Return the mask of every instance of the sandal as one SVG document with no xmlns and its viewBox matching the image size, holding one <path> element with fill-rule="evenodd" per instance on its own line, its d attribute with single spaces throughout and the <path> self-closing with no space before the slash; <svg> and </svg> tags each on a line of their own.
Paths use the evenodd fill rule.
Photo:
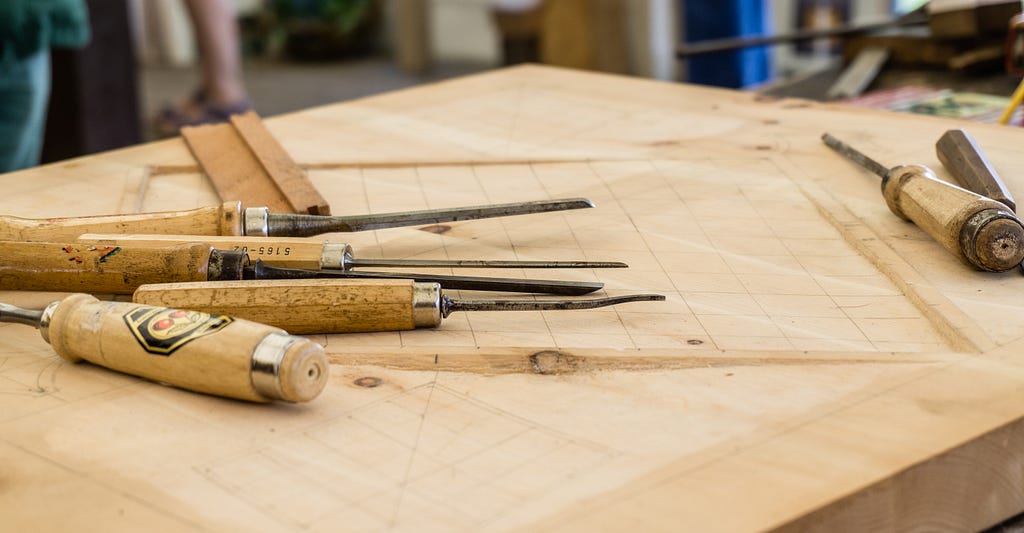
<svg viewBox="0 0 1024 533">
<path fill-rule="evenodd" d="M 181 127 L 220 123 L 228 121 L 232 115 L 244 113 L 252 109 L 252 102 L 247 99 L 231 105 L 223 106 L 208 102 L 204 91 L 200 89 L 193 93 L 192 97 L 177 106 L 166 106 L 160 110 L 154 121 L 153 130 L 160 139 L 177 135 Z"/>
</svg>

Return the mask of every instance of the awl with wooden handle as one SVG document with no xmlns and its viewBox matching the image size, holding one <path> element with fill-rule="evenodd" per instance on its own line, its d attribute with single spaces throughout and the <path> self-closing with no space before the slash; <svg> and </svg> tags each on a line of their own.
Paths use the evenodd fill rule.
<svg viewBox="0 0 1024 533">
<path fill-rule="evenodd" d="M 979 270 L 1001 272 L 1016 267 L 1024 258 L 1024 226 L 1006 206 L 996 201 L 938 179 L 929 168 L 919 165 L 904 165 L 887 168 L 827 133 L 821 138 L 831 148 L 882 178 L 882 193 L 889 208 L 896 215 L 917 225 L 949 251 Z"/>
<path fill-rule="evenodd" d="M 79 292 L 98 294 L 130 294 L 141 285 L 155 283 L 256 279 L 371 278 L 395 278 L 439 283 L 447 289 L 453 289 L 581 295 L 600 289 L 604 284 L 595 282 L 446 275 L 423 273 L 293 269 L 269 266 L 258 261 L 251 266 L 244 252 L 217 250 L 208 245 L 197 243 L 164 247 L 101 246 L 75 243 L 69 244 L 37 242 L 0 242 L 0 290 L 17 290 Z"/>
<path fill-rule="evenodd" d="M 298 334 L 398 331 L 437 326 L 454 311 L 541 311 L 589 309 L 639 301 L 663 301 L 665 296 L 645 294 L 593 299 L 549 300 L 510 299 L 504 300 L 475 300 L 452 299 L 443 293 L 439 284 L 415 282 L 411 280 L 281 280 L 277 281 L 258 281 L 162 284 L 141 286 L 133 295 L 133 301 L 153 305 L 182 307 L 210 313 L 229 312 L 238 317 L 254 319 Z"/>
<path fill-rule="evenodd" d="M 79 243 L 98 246 L 162 247 L 200 242 L 220 250 L 239 251 L 247 254 L 251 263 L 261 259 L 265 265 L 307 269 L 352 270 L 359 267 L 420 268 L 624 268 L 629 266 L 623 262 L 601 261 L 494 260 L 465 260 L 397 259 L 356 257 L 351 246 L 345 243 L 334 243 L 308 238 L 225 236 L 154 235 L 129 235 L 85 234 L 76 239 Z"/>
<path fill-rule="evenodd" d="M 1012 195 L 971 135 L 963 129 L 953 129 L 944 133 L 936 143 L 936 154 L 943 165 L 956 180 L 966 189 L 997 201 L 1007 206 L 1011 211 L 1015 212 L 1016 206 Z"/>
<path fill-rule="evenodd" d="M 301 237 L 337 232 L 350 232 L 539 213 L 595 207 L 592 201 L 584 198 L 561 199 L 416 211 L 346 216 L 329 216 L 270 213 L 266 207 L 251 207 L 243 210 L 240 202 L 227 202 L 219 206 L 180 211 L 138 214 L 36 219 L 0 215 L 0 240 L 57 242 L 73 240 L 84 233 L 222 235 L 274 236 Z"/>
<path fill-rule="evenodd" d="M 328 362 L 320 345 L 307 339 L 290 335 L 281 329 L 224 315 L 120 302 L 102 302 L 87 294 L 74 294 L 51 304 L 42 311 L 31 311 L 0 303 L 0 322 L 20 323 L 36 327 L 58 355 L 71 362 L 86 361 L 114 370 L 193 391 L 249 401 L 266 402 L 277 400 L 292 402 L 307 402 L 319 395 L 326 383 L 329 373 Z"/>
</svg>

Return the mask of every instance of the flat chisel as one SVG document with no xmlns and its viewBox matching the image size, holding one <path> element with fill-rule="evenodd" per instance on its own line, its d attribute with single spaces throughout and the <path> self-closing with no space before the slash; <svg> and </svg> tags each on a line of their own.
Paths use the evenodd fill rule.
<svg viewBox="0 0 1024 533">
<path fill-rule="evenodd" d="M 663 301 L 664 295 L 644 294 L 592 299 L 534 300 L 529 299 L 477 300 L 452 299 L 442 293 L 440 284 L 415 282 L 410 280 L 319 280 L 237 281 L 144 285 L 134 293 L 133 300 L 138 303 L 186 308 L 211 313 L 231 312 L 234 316 L 256 320 L 300 334 L 396 331 L 436 327 L 454 311 L 543 311 L 589 309 L 639 301 Z"/>
<path fill-rule="evenodd" d="M 85 360 L 103 367 L 189 390 L 248 401 L 267 402 L 275 400 L 305 402 L 319 396 L 329 376 L 328 362 L 320 345 L 307 339 L 290 335 L 277 328 L 224 315 L 122 302 L 104 302 L 85 294 L 74 294 L 51 304 L 41 311 L 28 310 L 0 303 L 0 322 L 19 323 L 36 327 L 58 355 L 71 362 Z"/>
<path fill-rule="evenodd" d="M 881 177 L 882 194 L 890 210 L 899 217 L 914 223 L 949 251 L 978 270 L 1001 272 L 1016 267 L 1024 258 L 1024 226 L 1004 204 L 940 180 L 931 169 L 921 165 L 902 165 L 889 169 L 827 133 L 822 138 L 825 144 L 859 165 Z"/>
<path fill-rule="evenodd" d="M 603 288 L 603 283 L 593 282 L 466 276 L 452 276 L 436 274 L 330 270 L 310 270 L 274 267 L 258 261 L 251 266 L 245 252 L 217 250 L 208 245 L 197 243 L 163 247 L 101 246 L 75 243 L 69 244 L 37 242 L 0 242 L 0 290 L 17 290 L 79 292 L 98 294 L 130 294 L 141 285 L 155 283 L 256 279 L 367 278 L 395 278 L 440 283 L 445 289 L 452 289 L 581 295 Z"/>
<path fill-rule="evenodd" d="M 301 237 L 338 232 L 351 232 L 530 214 L 595 207 L 592 201 L 584 198 L 561 199 L 416 211 L 346 216 L 326 216 L 302 214 L 271 214 L 266 207 L 251 207 L 243 210 L 240 202 L 226 202 L 220 206 L 200 208 L 191 210 L 127 215 L 111 215 L 41 219 L 31 219 L 0 215 L 0 240 L 57 242 L 76 239 L 79 235 L 87 233 L 106 233 L 273 236 Z"/>
<path fill-rule="evenodd" d="M 170 245 L 196 243 L 208 244 L 219 250 L 239 251 L 248 254 L 250 261 L 262 260 L 265 265 L 293 268 L 312 269 L 349 270 L 368 267 L 410 268 L 415 267 L 434 268 L 627 268 L 627 264 L 621 262 L 603 261 L 491 260 L 465 260 L 397 259 L 356 257 L 351 246 L 345 243 L 333 243 L 310 238 L 225 236 L 157 235 L 123 235 L 85 234 L 76 239 L 80 243 L 99 246 L 165 247 Z"/>
</svg>

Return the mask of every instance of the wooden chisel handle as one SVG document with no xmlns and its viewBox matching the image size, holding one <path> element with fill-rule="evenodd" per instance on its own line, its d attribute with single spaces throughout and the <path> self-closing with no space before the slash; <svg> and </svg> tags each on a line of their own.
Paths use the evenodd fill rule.
<svg viewBox="0 0 1024 533">
<path fill-rule="evenodd" d="M 1018 266 L 1024 258 L 1024 226 L 1003 204 L 938 179 L 929 168 L 918 165 L 905 165 L 891 169 L 882 181 L 883 196 L 893 213 L 916 224 L 951 252 L 979 270 L 1002 272 Z"/>
<path fill-rule="evenodd" d="M 148 306 L 122 302 L 102 302 L 89 295 L 75 294 L 52 304 L 44 312 L 40 327 L 43 336 L 62 358 L 74 362 L 85 360 L 111 369 L 198 392 L 258 402 L 277 400 L 304 402 L 315 398 L 325 386 L 329 371 L 327 360 L 320 345 L 269 326 L 221 315 Z"/>
<path fill-rule="evenodd" d="M 12 242 L 0 242 L 0 290 L 18 290 L 76 292 L 111 294 L 131 294 L 138 286 L 149 283 L 200 281 L 210 279 L 210 262 L 212 247 L 202 244 L 179 245 L 162 248 L 135 248 L 128 246 L 97 246 L 74 243 Z M 241 279 L 241 266 L 239 266 L 236 279 Z M 220 265 L 214 265 L 215 275 Z"/>
<path fill-rule="evenodd" d="M 285 267 L 316 270 L 325 269 L 343 269 L 346 263 L 351 257 L 352 251 L 349 245 L 342 243 L 330 243 L 314 238 L 275 237 L 219 236 L 205 236 L 200 239 L 194 236 L 184 235 L 160 235 L 138 234 L 123 235 L 103 234 L 83 234 L 78 238 L 78 242 L 106 246 L 165 247 L 170 245 L 189 243 L 200 241 L 219 250 L 245 252 L 252 264 L 258 259 L 269 265 Z"/>
<path fill-rule="evenodd" d="M 241 318 L 255 320 L 299 334 L 365 332 L 410 330 L 419 327 L 433 327 L 440 324 L 440 287 L 433 283 L 416 283 L 410 280 L 366 280 L 311 279 L 305 280 L 226 281 L 201 283 L 178 283 L 141 286 L 134 294 L 133 301 L 149 305 L 184 308 L 211 313 L 226 313 Z"/>
<path fill-rule="evenodd" d="M 241 202 L 227 202 L 220 206 L 199 208 L 190 210 L 124 215 L 110 215 L 41 219 L 30 219 L 11 216 L 0 216 L 0 241 L 33 241 L 52 242 L 73 241 L 80 235 L 87 233 L 135 233 L 205 235 L 243 235 Z"/>
</svg>

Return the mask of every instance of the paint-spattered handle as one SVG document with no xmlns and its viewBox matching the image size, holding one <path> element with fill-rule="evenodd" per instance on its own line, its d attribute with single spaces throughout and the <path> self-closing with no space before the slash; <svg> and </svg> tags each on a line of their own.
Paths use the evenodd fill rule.
<svg viewBox="0 0 1024 533">
<path fill-rule="evenodd" d="M 80 235 L 87 233 L 121 234 L 125 233 L 206 235 L 242 235 L 242 211 L 240 202 L 227 202 L 220 206 L 177 211 L 122 215 L 111 215 L 42 219 L 32 219 L 9 216 L 0 216 L 0 240 L 54 242 L 73 241 Z"/>
<path fill-rule="evenodd" d="M 1024 258 L 1024 226 L 1003 204 L 938 179 L 929 168 L 918 165 L 908 165 L 893 168 L 882 181 L 883 196 L 891 210 L 897 215 L 916 224 L 948 250 L 979 270 L 1002 272 L 1017 267 Z"/>
<path fill-rule="evenodd" d="M 149 283 L 204 281 L 208 278 L 212 247 L 201 244 L 180 245 L 161 248 L 135 248 L 128 246 L 99 246 L 75 243 L 15 242 L 0 242 L 0 290 L 19 290 L 73 292 L 112 294 L 131 294 L 138 286 Z"/>
<path fill-rule="evenodd" d="M 133 299 L 136 303 L 193 309 L 210 313 L 226 313 L 276 326 L 298 334 L 397 331 L 436 326 L 441 322 L 439 285 L 432 283 L 416 283 L 410 280 L 373 280 L 310 279 L 306 280 L 271 280 L 182 283 L 142 286 L 135 292 Z"/>
<path fill-rule="evenodd" d="M 61 357 L 73 362 L 83 360 L 118 371 L 194 391 L 226 397 L 259 402 L 278 400 L 301 402 L 312 400 L 323 390 L 328 377 L 328 362 L 320 345 L 266 325 L 221 315 L 119 302 L 102 302 L 88 295 L 75 294 L 53 304 L 44 312 L 42 333 Z"/>
</svg>

